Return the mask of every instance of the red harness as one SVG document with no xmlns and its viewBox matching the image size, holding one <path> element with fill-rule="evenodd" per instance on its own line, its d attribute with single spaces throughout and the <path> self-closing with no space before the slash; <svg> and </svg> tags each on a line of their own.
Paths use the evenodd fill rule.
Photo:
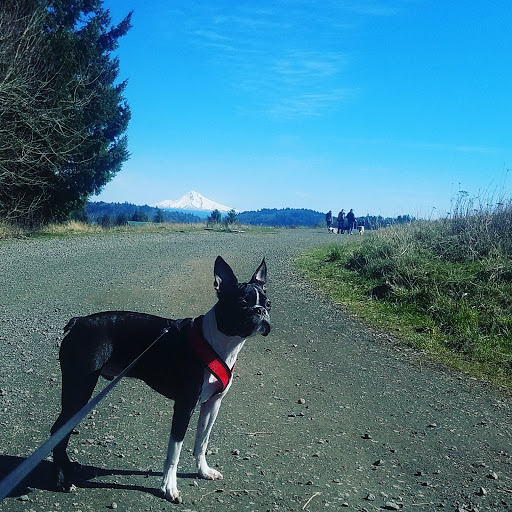
<svg viewBox="0 0 512 512">
<path fill-rule="evenodd" d="M 195 321 L 193 326 L 187 331 L 187 340 L 197 356 L 209 371 L 218 381 L 221 385 L 221 389 L 216 393 L 222 393 L 226 388 L 230 381 L 234 367 L 231 370 L 224 361 L 220 357 L 203 336 L 202 329 L 198 324 L 199 322 Z"/>
</svg>

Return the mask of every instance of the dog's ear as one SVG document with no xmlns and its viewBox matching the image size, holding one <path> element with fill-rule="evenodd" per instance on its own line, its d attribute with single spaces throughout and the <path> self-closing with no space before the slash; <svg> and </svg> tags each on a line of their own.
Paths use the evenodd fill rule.
<svg viewBox="0 0 512 512">
<path fill-rule="evenodd" d="M 251 283 L 257 284 L 257 285 L 261 286 L 264 291 L 266 288 L 267 267 L 266 264 L 264 257 L 263 259 L 257 270 L 255 272 L 253 276 L 252 275 Z"/>
<path fill-rule="evenodd" d="M 221 287 L 230 286 L 235 286 L 239 283 L 234 273 L 231 268 L 224 260 L 220 255 L 216 259 L 214 267 L 214 274 L 215 278 L 214 283 L 214 287 L 217 292 L 219 291 Z"/>
</svg>

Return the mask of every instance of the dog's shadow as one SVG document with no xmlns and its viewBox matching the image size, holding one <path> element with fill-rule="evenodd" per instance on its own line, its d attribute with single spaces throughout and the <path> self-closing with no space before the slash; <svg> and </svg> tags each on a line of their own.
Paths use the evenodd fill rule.
<svg viewBox="0 0 512 512">
<path fill-rule="evenodd" d="M 98 478 L 116 475 L 122 476 L 131 475 L 149 477 L 161 477 L 163 472 L 133 470 L 107 469 L 91 466 L 81 465 L 77 464 L 74 474 L 76 487 L 81 488 L 102 488 L 145 492 L 161 498 L 162 494 L 157 487 L 149 487 L 138 485 L 123 484 L 115 482 L 109 482 L 93 481 L 93 479 Z M 40 463 L 29 475 L 8 494 L 8 497 L 19 497 L 29 493 L 31 489 L 37 489 L 55 492 L 55 469 L 53 463 L 45 460 Z M 20 457 L 4 455 L 0 455 L 0 481 L 2 480 L 21 463 L 26 459 Z M 198 477 L 197 473 L 180 473 L 177 478 L 193 479 Z"/>
</svg>

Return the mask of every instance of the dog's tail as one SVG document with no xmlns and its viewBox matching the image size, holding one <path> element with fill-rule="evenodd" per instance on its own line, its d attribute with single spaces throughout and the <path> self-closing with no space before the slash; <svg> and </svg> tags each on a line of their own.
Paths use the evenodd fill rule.
<svg viewBox="0 0 512 512">
<path fill-rule="evenodd" d="M 70 320 L 66 325 L 64 328 L 64 334 L 67 334 L 74 326 L 79 317 L 74 317 L 70 319 Z"/>
</svg>

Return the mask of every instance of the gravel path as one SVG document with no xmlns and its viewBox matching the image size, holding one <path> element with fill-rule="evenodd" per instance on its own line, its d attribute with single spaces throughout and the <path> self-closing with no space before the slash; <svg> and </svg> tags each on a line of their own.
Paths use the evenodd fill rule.
<svg viewBox="0 0 512 512">
<path fill-rule="evenodd" d="M 226 479 L 214 483 L 196 479 L 191 450 L 194 435 L 187 434 L 178 483 L 185 503 L 172 506 L 157 495 L 173 405 L 137 381 L 124 380 L 91 415 L 79 425 L 70 445 L 74 458 L 84 464 L 84 480 L 74 494 L 52 493 L 49 461 L 44 461 L 15 493 L 0 504 L 0 511 L 155 511 L 159 510 L 208 511 L 431 510 L 512 510 L 512 400 L 486 385 L 429 363 L 423 355 L 394 344 L 391 338 L 361 324 L 357 319 L 322 299 L 293 269 L 292 259 L 300 250 L 333 240 L 322 230 L 284 230 L 269 234 L 196 232 L 192 233 L 102 236 L 0 242 L 0 346 L 0 477 L 43 442 L 59 410 L 60 377 L 57 356 L 63 326 L 71 316 L 112 309 L 138 310 L 175 318 L 204 313 L 214 302 L 212 267 L 214 259 L 220 253 L 243 280 L 250 277 L 264 255 L 268 262 L 274 331 L 266 338 L 251 338 L 239 358 L 234 386 L 224 401 L 210 444 L 210 463 L 219 467 Z"/>
</svg>

